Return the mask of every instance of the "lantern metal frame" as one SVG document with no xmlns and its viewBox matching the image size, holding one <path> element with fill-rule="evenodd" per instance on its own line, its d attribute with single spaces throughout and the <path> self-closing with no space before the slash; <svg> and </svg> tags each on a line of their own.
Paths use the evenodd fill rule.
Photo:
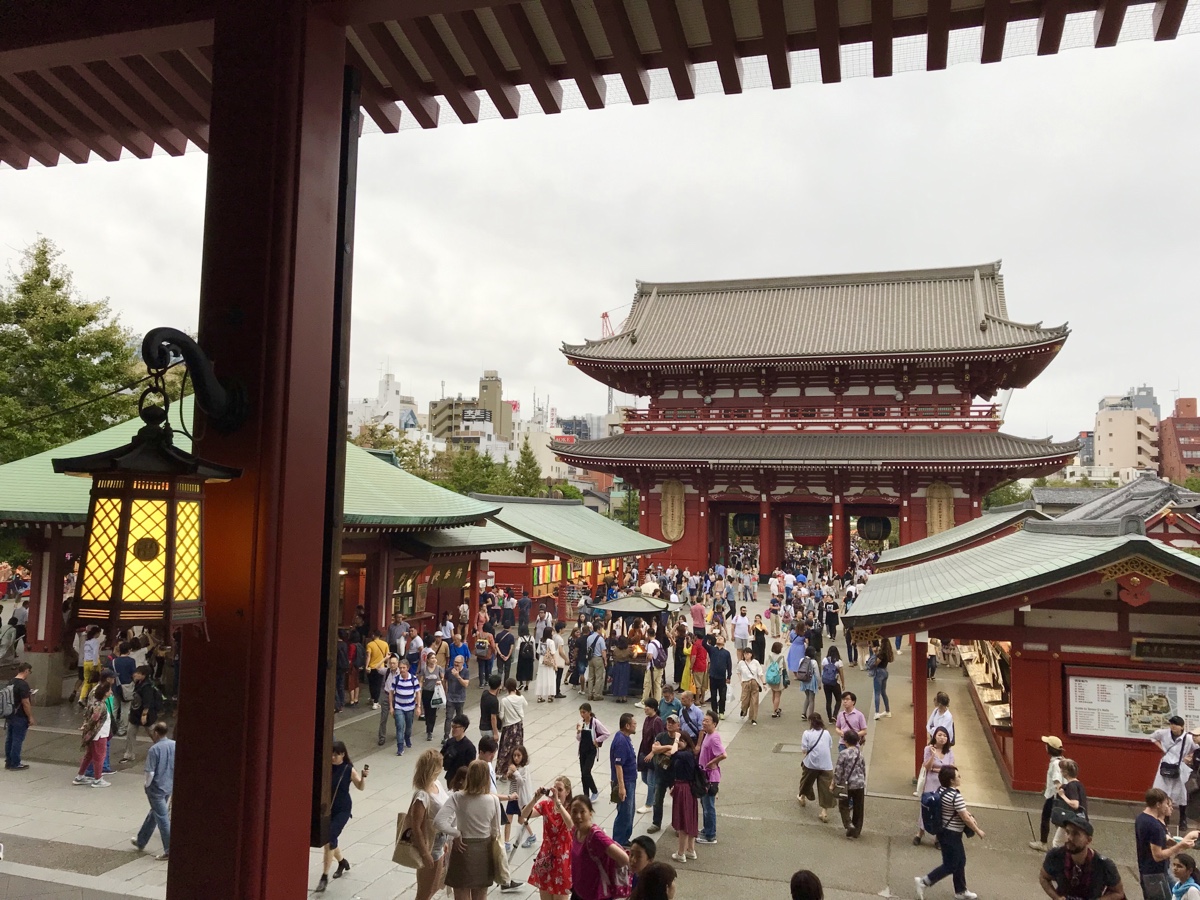
<svg viewBox="0 0 1200 900">
<path fill-rule="evenodd" d="M 239 478 L 242 470 L 207 461 L 175 446 L 169 420 L 169 400 L 164 377 L 167 370 L 182 361 L 195 385 L 195 401 L 215 429 L 227 433 L 237 429 L 248 414 L 245 393 L 236 382 L 218 379 L 207 357 L 193 339 L 176 329 L 158 328 L 147 333 L 141 349 L 151 382 L 138 399 L 139 413 L 143 425 L 129 444 L 96 454 L 52 460 L 54 472 L 92 478 L 87 524 L 74 601 L 75 616 L 84 621 L 137 624 L 166 620 L 167 625 L 204 622 L 203 558 L 203 505 L 205 484 Z"/>
</svg>

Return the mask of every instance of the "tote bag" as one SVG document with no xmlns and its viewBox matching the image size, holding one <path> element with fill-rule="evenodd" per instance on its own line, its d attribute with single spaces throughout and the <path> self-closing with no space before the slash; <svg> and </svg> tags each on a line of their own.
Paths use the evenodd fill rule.
<svg viewBox="0 0 1200 900">
<path fill-rule="evenodd" d="M 421 863 L 420 857 L 412 841 L 412 833 L 413 829 L 410 823 L 412 806 L 416 801 L 414 797 L 407 812 L 398 814 L 397 819 L 395 848 L 392 859 L 394 863 L 407 868 L 416 869 L 420 867 Z"/>
</svg>

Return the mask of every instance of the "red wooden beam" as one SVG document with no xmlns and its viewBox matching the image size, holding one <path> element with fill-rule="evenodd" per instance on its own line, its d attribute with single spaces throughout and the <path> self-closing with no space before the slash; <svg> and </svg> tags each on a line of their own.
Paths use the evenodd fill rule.
<svg viewBox="0 0 1200 900">
<path fill-rule="evenodd" d="M 758 7 L 765 49 L 773 89 L 784 89 L 792 87 L 788 52 L 788 44 L 783 0 L 758 0 Z M 886 0 L 890 9 L 891 0 Z M 873 0 L 873 2 L 882 2 L 882 0 Z"/>
<path fill-rule="evenodd" d="M 927 19 L 927 71 L 944 70 L 947 65 L 951 9 L 951 0 L 929 0 Z"/>
<path fill-rule="evenodd" d="M 730 7 L 729 0 L 703 0 L 703 5 L 709 29 L 712 49 L 714 53 L 724 92 L 728 94 L 738 94 L 742 92 L 742 62 L 738 52 L 736 33 Z M 831 0 L 834 4 L 836 13 L 836 0 Z"/>
<path fill-rule="evenodd" d="M 367 53 L 390 84 L 392 95 L 404 103 L 420 126 L 427 129 L 437 127 L 440 107 L 387 28 L 380 23 L 357 28 L 355 32 Z M 350 44 L 348 51 L 349 60 L 363 71 L 370 71 L 365 62 Z"/>
<path fill-rule="evenodd" d="M 1095 14 L 1094 22 L 1095 48 L 1115 46 L 1118 40 L 1128 4 L 1128 0 L 1102 0 Z"/>
<path fill-rule="evenodd" d="M 31 141 L 17 134 L 11 127 L 6 117 L 0 114 L 0 158 L 15 168 L 26 169 L 31 157 L 43 165 L 51 167 L 57 164 L 59 154 L 51 147 L 36 141 Z"/>
<path fill-rule="evenodd" d="M 180 96 L 207 121 L 211 111 L 211 82 L 204 77 L 187 56 L 177 51 L 171 51 L 166 53 L 150 54 L 147 59 Z"/>
<path fill-rule="evenodd" d="M 595 0 L 595 7 L 623 82 L 633 104 L 641 105 L 649 103 L 649 77 L 623 0 Z"/>
<path fill-rule="evenodd" d="M 74 163 L 85 163 L 90 155 L 90 149 L 82 142 L 67 134 L 52 134 L 43 127 L 42 122 L 53 119 L 44 108 L 44 104 L 32 104 L 18 92 L 4 79 L 0 77 L 0 111 L 23 129 L 31 134 L 35 140 L 55 149 L 56 154 L 60 152 Z"/>
<path fill-rule="evenodd" d="M 1176 39 L 1187 6 L 1188 0 L 1157 0 L 1153 16 L 1154 40 L 1159 41 Z"/>
<path fill-rule="evenodd" d="M 12 88 L 38 107 L 45 115 L 66 133 L 83 144 L 106 161 L 115 161 L 120 158 L 122 147 L 116 138 L 102 133 L 87 121 L 69 101 L 56 91 L 37 72 L 11 76 L 7 82 Z"/>
<path fill-rule="evenodd" d="M 136 91 L 121 79 L 111 66 L 103 62 L 87 64 L 73 69 L 82 79 L 140 131 L 173 156 L 182 156 L 186 149 L 188 139 L 177 129 L 159 120 L 136 95 Z"/>
<path fill-rule="evenodd" d="M 1002 59 L 1010 8 L 1009 0 L 985 0 L 984 7 L 984 22 L 982 38 L 981 63 L 997 63 Z"/>
<path fill-rule="evenodd" d="M 385 97 L 373 74 L 368 70 L 360 70 L 363 79 L 360 91 L 360 106 L 384 133 L 392 134 L 398 132 L 402 115 L 398 105 Z"/>
<path fill-rule="evenodd" d="M 426 17 L 414 20 L 408 20 L 400 23 L 401 29 L 424 64 L 438 90 L 461 121 L 468 124 L 477 122 L 479 115 L 479 98 L 477 94 L 462 87 L 463 76 L 432 21 Z"/>
<path fill-rule="evenodd" d="M 683 100 L 694 99 L 695 93 L 693 65 L 677 7 L 674 0 L 648 0 L 648 4 L 654 26 L 659 39 L 663 58 L 678 99 Z"/>
<path fill-rule="evenodd" d="M 125 121 L 119 111 L 115 109 L 83 79 L 75 69 L 68 67 L 39 71 L 40 76 L 104 134 L 113 136 L 137 158 L 151 158 L 154 146 L 153 139 Z"/>
<path fill-rule="evenodd" d="M 446 13 L 445 18 L 456 40 L 501 116 L 506 119 L 514 119 L 519 115 L 520 95 L 485 32 L 475 11 Z"/>
<path fill-rule="evenodd" d="M 894 36 L 893 17 L 893 0 L 872 0 L 871 34 L 874 77 L 890 77 L 893 73 L 893 40 Z"/>
<path fill-rule="evenodd" d="M 605 104 L 606 87 L 602 77 L 597 71 L 594 58 L 575 9 L 571 0 L 542 0 L 542 5 L 566 62 L 567 71 L 573 76 L 588 109 L 602 109 Z"/>
<path fill-rule="evenodd" d="M 549 64 L 543 49 L 537 39 L 524 8 L 518 3 L 494 7 L 492 11 L 513 54 L 517 60 L 524 76 L 545 113 L 553 115 L 562 111 L 562 89 Z"/>
<path fill-rule="evenodd" d="M 814 0 L 814 6 L 817 46 L 819 54 L 823 83 L 836 83 L 841 81 L 838 0 Z"/>
<path fill-rule="evenodd" d="M 207 118 L 191 107 L 142 56 L 108 61 L 115 73 L 121 77 L 144 102 L 206 153 L 208 148 L 208 129 Z"/>
</svg>

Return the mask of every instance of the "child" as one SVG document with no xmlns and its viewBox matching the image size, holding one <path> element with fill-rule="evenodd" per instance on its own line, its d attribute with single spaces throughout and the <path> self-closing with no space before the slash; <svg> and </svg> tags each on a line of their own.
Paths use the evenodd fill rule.
<svg viewBox="0 0 1200 900">
<path fill-rule="evenodd" d="M 520 745 L 513 750 L 506 776 L 513 791 L 509 794 L 506 807 L 505 836 L 505 852 L 511 856 L 520 842 L 521 833 L 529 830 L 527 823 L 519 817 L 521 810 L 533 801 L 533 790 L 528 771 L 529 755 L 524 745 Z M 513 817 L 517 817 L 521 825 L 516 843 L 511 841 L 511 825 Z M 537 840 L 531 831 L 523 846 L 527 848 L 532 846 Z"/>
</svg>

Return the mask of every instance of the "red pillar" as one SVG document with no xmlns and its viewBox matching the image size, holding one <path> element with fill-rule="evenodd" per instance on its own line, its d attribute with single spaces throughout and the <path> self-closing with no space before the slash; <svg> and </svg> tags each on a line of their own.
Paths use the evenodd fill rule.
<svg viewBox="0 0 1200 900">
<path fill-rule="evenodd" d="M 698 539 L 697 544 L 699 556 L 699 566 L 702 571 L 713 564 L 712 553 L 712 530 L 710 526 L 711 520 L 709 514 L 709 507 L 707 494 L 702 487 L 697 497 L 698 520 Z"/>
<path fill-rule="evenodd" d="M 911 510 L 910 506 L 911 490 L 907 472 L 902 475 L 901 482 L 899 516 L 899 539 L 901 546 L 906 545 L 912 542 Z"/>
<path fill-rule="evenodd" d="M 849 561 L 849 529 L 845 509 L 840 494 L 836 494 L 832 507 L 832 564 L 835 573 L 839 574 L 845 571 Z"/>
<path fill-rule="evenodd" d="M 475 630 L 480 599 L 480 588 L 479 584 L 480 574 L 479 558 L 477 555 L 472 561 L 470 567 L 470 582 L 468 603 L 469 607 L 469 615 L 468 624 L 462 639 L 469 643 Z M 529 587 L 532 587 L 532 579 L 529 579 L 530 583 Z"/>
<path fill-rule="evenodd" d="M 774 520 L 771 502 L 768 495 L 762 495 L 760 502 L 759 564 L 759 570 L 760 580 L 765 580 L 780 562 L 776 547 L 776 540 Z"/>
<path fill-rule="evenodd" d="M 323 588 L 313 561 L 323 558 L 326 472 L 331 426 L 337 204 L 345 31 L 320 17 L 305 0 L 219 5 L 214 25 L 210 143 L 198 334 L 220 375 L 239 379 L 247 389 L 250 419 L 231 436 L 200 425 L 197 453 L 244 470 L 243 478 L 207 491 L 205 518 L 208 639 L 188 637 L 182 650 L 187 660 L 180 702 L 172 850 L 166 893 L 171 900 L 219 897 L 235 900 L 289 900 L 307 893 L 316 703 L 295 701 L 317 695 L 315 665 L 297 665 L 297 659 L 328 663 L 328 648 L 320 646 Z M 212 853 L 213 835 L 220 835 L 223 856 L 217 865 Z"/>
<path fill-rule="evenodd" d="M 926 632 L 919 635 L 912 635 L 910 644 L 911 652 L 910 662 L 912 683 L 914 743 L 915 757 L 914 774 L 918 772 L 923 760 L 925 746 L 927 742 L 925 727 L 928 718 L 927 647 L 927 640 L 918 640 L 919 636 L 928 638 Z"/>
</svg>

